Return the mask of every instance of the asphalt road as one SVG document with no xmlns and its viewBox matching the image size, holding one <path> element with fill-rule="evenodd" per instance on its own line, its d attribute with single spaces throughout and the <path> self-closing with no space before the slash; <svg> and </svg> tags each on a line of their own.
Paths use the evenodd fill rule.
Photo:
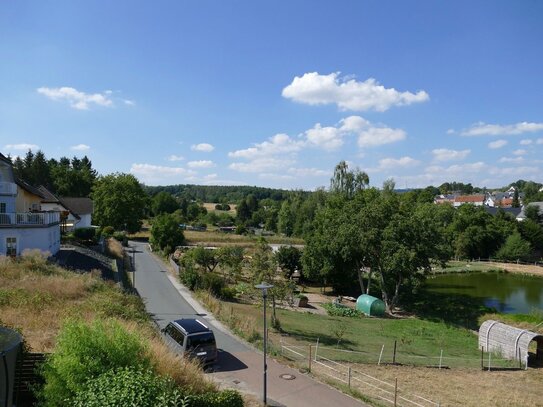
<svg viewBox="0 0 543 407">
<path fill-rule="evenodd" d="M 214 332 L 219 350 L 219 359 L 214 372 L 210 374 L 224 386 L 237 389 L 261 397 L 263 377 L 263 354 L 241 341 L 214 319 L 212 315 L 207 315 L 202 307 L 193 299 L 189 292 L 168 273 L 165 264 L 150 253 L 146 243 L 131 241 L 130 245 L 135 251 L 134 257 L 136 266 L 135 287 L 145 302 L 147 311 L 162 329 L 171 320 L 183 318 L 197 318 L 204 321 Z M 268 402 L 269 406 L 318 407 L 351 407 L 365 405 L 358 401 L 297 371 L 268 359 Z M 285 380 L 280 377 L 287 374 L 296 378 L 293 380 Z"/>
</svg>

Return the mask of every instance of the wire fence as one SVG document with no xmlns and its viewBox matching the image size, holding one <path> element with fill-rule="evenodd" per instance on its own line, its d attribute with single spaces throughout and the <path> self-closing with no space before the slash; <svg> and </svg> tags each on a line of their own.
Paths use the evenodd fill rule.
<svg viewBox="0 0 543 407">
<path fill-rule="evenodd" d="M 539 267 L 543 267 L 543 261 L 526 262 L 519 259 L 513 261 L 494 258 L 482 258 L 468 259 L 464 258 L 454 257 L 452 260 L 461 262 L 462 261 L 471 262 L 478 263 L 476 262 L 494 263 L 498 263 L 518 265 L 534 266 Z"/>
<path fill-rule="evenodd" d="M 418 355 L 401 352 L 396 343 L 387 347 L 383 344 L 378 348 L 374 346 L 363 350 L 353 350 L 336 348 L 321 345 L 318 339 L 298 337 L 289 337 L 288 339 L 282 338 L 280 342 L 280 351 L 281 355 L 295 362 L 300 366 L 313 372 L 340 382 L 366 395 L 396 406 L 410 406 L 423 407 L 440 406 L 439 402 L 423 395 L 407 392 L 399 386 L 397 380 L 393 383 L 368 374 L 364 372 L 364 365 L 403 365 L 425 367 L 439 369 L 472 368 L 487 371 L 518 370 L 527 368 L 525 361 L 506 359 L 495 353 L 489 353 L 481 351 L 479 357 L 468 357 L 446 356 L 446 350 L 440 350 L 438 355 Z"/>
</svg>

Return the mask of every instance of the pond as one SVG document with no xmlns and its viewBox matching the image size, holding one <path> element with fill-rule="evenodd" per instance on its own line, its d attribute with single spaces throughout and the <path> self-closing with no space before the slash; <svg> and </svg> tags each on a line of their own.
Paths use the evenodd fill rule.
<svg viewBox="0 0 543 407">
<path fill-rule="evenodd" d="M 493 273 L 467 273 L 445 274 L 429 277 L 426 282 L 426 290 L 432 293 L 443 295 L 448 294 L 466 296 L 482 301 L 485 306 L 495 308 L 499 313 L 528 314 L 536 310 L 543 311 L 543 278 L 532 276 L 508 273 Z"/>
</svg>

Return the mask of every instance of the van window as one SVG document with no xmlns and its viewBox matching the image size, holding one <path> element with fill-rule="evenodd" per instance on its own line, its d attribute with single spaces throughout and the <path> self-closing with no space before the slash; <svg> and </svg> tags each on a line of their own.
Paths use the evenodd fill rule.
<svg viewBox="0 0 543 407">
<path fill-rule="evenodd" d="M 194 349 L 194 348 L 207 346 L 215 344 L 215 340 L 214 336 L 212 332 L 208 332 L 210 333 L 204 333 L 196 335 L 189 336 L 188 338 L 187 345 L 187 349 Z"/>
<path fill-rule="evenodd" d="M 167 326 L 166 331 L 167 334 L 180 345 L 183 346 L 185 337 L 183 333 L 178 330 L 172 325 L 171 324 Z"/>
</svg>

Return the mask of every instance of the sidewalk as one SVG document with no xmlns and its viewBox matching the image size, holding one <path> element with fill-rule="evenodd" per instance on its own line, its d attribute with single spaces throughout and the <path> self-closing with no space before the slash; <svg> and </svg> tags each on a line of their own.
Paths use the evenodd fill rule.
<svg viewBox="0 0 543 407">
<path fill-rule="evenodd" d="M 267 362 L 268 367 L 267 386 L 268 405 L 272 406 L 305 407 L 359 407 L 367 405 L 349 396 L 294 369 L 283 365 L 268 357 Z M 258 400 L 262 400 L 263 388 L 263 353 L 244 341 L 238 338 L 225 326 L 208 313 L 198 301 L 192 297 L 192 293 L 168 273 L 167 277 L 179 293 L 198 313 L 207 314 L 205 319 L 215 327 L 243 344 L 244 351 L 238 351 L 224 352 L 219 358 L 219 363 L 216 371 L 210 374 L 223 387 L 236 389 L 242 392 L 254 395 Z M 282 375 L 290 375 L 286 379 L 279 377 Z"/>
</svg>

